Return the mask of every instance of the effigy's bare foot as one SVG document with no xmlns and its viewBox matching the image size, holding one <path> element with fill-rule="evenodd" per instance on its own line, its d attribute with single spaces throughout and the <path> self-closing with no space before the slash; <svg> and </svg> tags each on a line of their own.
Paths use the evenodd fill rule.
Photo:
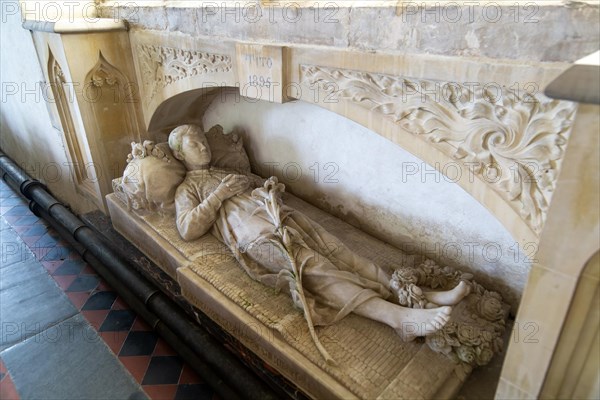
<svg viewBox="0 0 600 400">
<path fill-rule="evenodd" d="M 447 306 L 430 309 L 420 309 L 402 308 L 400 313 L 396 331 L 405 342 L 414 340 L 416 337 L 429 335 L 441 329 L 449 320 L 452 308 Z"/>
<path fill-rule="evenodd" d="M 455 305 L 459 302 L 470 293 L 471 289 L 470 285 L 463 281 L 462 280 L 459 284 L 452 289 L 447 291 L 428 291 L 430 292 L 424 291 L 424 296 L 429 302 L 439 306 L 448 306 Z M 425 308 L 430 308 L 429 305 Z"/>
</svg>

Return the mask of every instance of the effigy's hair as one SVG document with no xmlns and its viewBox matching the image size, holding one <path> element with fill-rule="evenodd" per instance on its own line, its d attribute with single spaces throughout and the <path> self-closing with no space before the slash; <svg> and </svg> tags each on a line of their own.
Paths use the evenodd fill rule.
<svg viewBox="0 0 600 400">
<path fill-rule="evenodd" d="M 181 125 L 172 130 L 169 136 L 168 141 L 169 146 L 172 151 L 174 156 L 179 159 L 183 159 L 185 157 L 181 152 L 183 137 L 187 135 L 192 134 L 204 133 L 200 127 L 192 124 L 186 125 Z"/>
</svg>

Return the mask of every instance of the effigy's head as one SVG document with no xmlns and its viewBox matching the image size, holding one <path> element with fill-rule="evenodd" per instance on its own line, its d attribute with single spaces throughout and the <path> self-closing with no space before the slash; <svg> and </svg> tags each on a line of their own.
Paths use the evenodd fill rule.
<svg viewBox="0 0 600 400">
<path fill-rule="evenodd" d="M 205 168 L 209 166 L 212 156 L 208 142 L 205 134 L 199 126 L 195 125 L 181 125 L 176 128 L 170 133 L 168 141 L 170 147 L 173 153 L 174 157 L 183 162 L 190 169 Z"/>
</svg>

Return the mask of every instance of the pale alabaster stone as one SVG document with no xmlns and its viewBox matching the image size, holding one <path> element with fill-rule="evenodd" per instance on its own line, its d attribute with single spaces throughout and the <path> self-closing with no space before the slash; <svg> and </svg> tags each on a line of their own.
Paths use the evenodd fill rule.
<svg viewBox="0 0 600 400">
<path fill-rule="evenodd" d="M 140 210 L 127 210 L 122 181 L 115 180 L 115 193 L 107 201 L 115 227 L 179 282 L 185 298 L 212 318 L 310 395 L 315 397 L 374 398 L 429 398 L 446 397 L 454 393 L 474 366 L 485 364 L 502 344 L 493 336 L 488 344 L 488 333 L 500 333 L 508 306 L 501 303 L 502 323 L 495 320 L 499 329 L 495 332 L 486 316 L 497 316 L 484 300 L 486 291 L 473 281 L 471 275 L 435 266 L 427 260 L 417 261 L 288 194 L 275 179 L 266 180 L 251 174 L 242 176 L 222 166 L 190 171 L 178 190 L 177 202 L 180 217 L 189 196 L 199 205 L 201 196 L 212 197 L 205 205 L 218 206 L 218 212 L 196 219 L 182 219 L 178 224 L 172 216 Z M 383 294 L 359 286 L 353 291 L 376 295 L 369 298 L 408 319 L 420 314 L 437 316 L 441 311 L 427 308 L 438 306 L 440 300 L 457 303 L 449 321 L 445 313 L 442 323 L 432 324 L 432 331 L 415 331 L 413 320 L 401 327 L 408 328 L 407 339 L 419 334 L 432 333 L 425 342 L 403 342 L 397 331 L 375 321 L 386 323 L 394 314 L 370 315 L 362 309 L 363 318 L 359 317 L 361 305 L 348 292 L 311 287 L 310 275 L 316 275 L 336 287 L 336 279 L 343 283 L 355 279 L 368 286 L 369 280 L 344 269 L 357 266 Z M 244 201 L 260 215 L 259 229 L 267 229 L 273 252 L 262 253 L 275 257 L 279 264 L 257 265 L 249 256 L 246 246 L 223 241 L 223 232 L 240 213 L 224 214 Z M 409 304 L 412 308 L 400 307 L 405 282 L 400 282 L 394 269 L 412 270 L 424 272 L 423 288 L 414 287 L 414 293 L 424 299 L 423 305 Z M 181 160 L 188 169 L 207 165 L 207 155 L 185 158 L 188 145 L 180 146 L 180 139 L 171 142 L 173 157 Z M 199 127 L 185 126 L 177 129 L 195 137 L 195 149 L 211 151 Z M 294 250 L 315 239 L 328 244 L 311 252 Z M 134 155 L 148 157 L 148 142 L 134 145 Z M 211 138 L 229 144 L 230 152 L 242 144 L 233 136 L 227 140 Z M 346 308 L 338 303 L 349 298 L 351 305 Z M 253 229 L 246 226 L 235 230 L 253 233 Z M 437 278 L 427 275 L 429 270 L 439 272 Z M 209 137 L 223 129 L 212 128 Z M 212 214 L 223 223 L 211 221 Z M 244 191 L 250 181 L 254 187 Z M 449 328 L 435 331 L 444 324 Z M 308 259 L 319 255 L 317 262 Z M 475 313 L 479 319 L 470 318 Z"/>
<path fill-rule="evenodd" d="M 436 332 L 448 322 L 451 307 L 461 301 L 470 292 L 470 285 L 457 282 L 445 292 L 423 292 L 420 288 L 416 289 L 427 302 L 427 306 L 409 308 L 387 301 L 394 289 L 389 287 L 390 276 L 389 272 L 345 247 L 338 239 L 301 213 L 285 205 L 280 197 L 286 188 L 273 176 L 264 183 L 252 176 L 235 174 L 210 167 L 212 156 L 205 134 L 196 126 L 184 125 L 174 129 L 169 138 L 169 143 L 175 157 L 182 161 L 188 170 L 186 178 L 177 191 L 175 200 L 178 231 L 185 240 L 197 239 L 209 231 L 229 248 L 247 273 L 254 279 L 276 289 L 288 288 L 295 305 L 303 311 L 315 344 L 326 360 L 334 362 L 316 336 L 314 326 L 334 324 L 352 312 L 386 324 L 394 328 L 405 341 Z"/>
</svg>

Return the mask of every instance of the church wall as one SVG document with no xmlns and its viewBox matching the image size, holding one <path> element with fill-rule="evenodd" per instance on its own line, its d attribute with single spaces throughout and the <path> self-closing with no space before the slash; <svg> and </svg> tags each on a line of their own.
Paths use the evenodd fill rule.
<svg viewBox="0 0 600 400">
<path fill-rule="evenodd" d="M 597 23 L 599 10 L 595 0 L 572 1 L 549 0 L 543 1 L 439 1 L 433 2 L 411 1 L 321 1 L 307 0 L 271 2 L 267 1 L 198 1 L 142 0 L 127 2 L 112 0 L 98 0 L 98 12 L 102 17 L 128 19 L 132 30 L 154 30 L 180 33 L 197 37 L 209 37 L 213 39 L 289 43 L 366 51 L 431 54 L 549 62 L 572 62 L 598 49 Z"/>
<path fill-rule="evenodd" d="M 52 98 L 52 94 L 41 69 L 30 33 L 21 27 L 22 20 L 18 10 L 15 14 L 3 1 L 2 10 L 1 37 L 1 59 L 2 103 L 0 111 L 0 148 L 27 172 L 32 176 L 43 181 L 57 198 L 81 212 L 96 208 L 76 192 L 70 175 L 72 171 L 66 155 L 61 131 L 53 126 L 48 109 L 45 98 Z"/>
</svg>

